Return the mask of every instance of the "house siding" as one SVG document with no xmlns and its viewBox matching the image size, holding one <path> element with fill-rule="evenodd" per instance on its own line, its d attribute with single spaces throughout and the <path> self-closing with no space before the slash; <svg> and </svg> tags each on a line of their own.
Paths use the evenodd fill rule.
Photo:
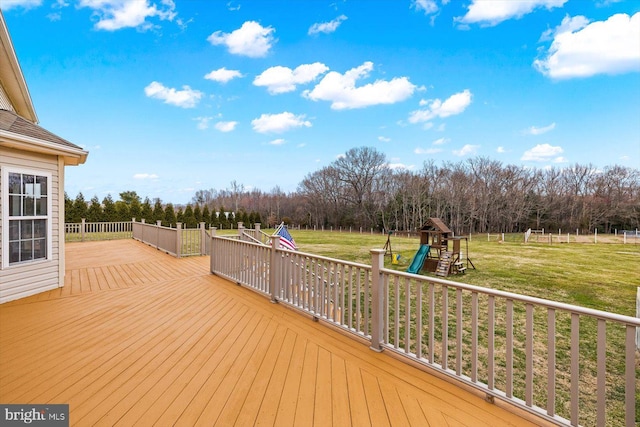
<svg viewBox="0 0 640 427">
<path fill-rule="evenodd" d="M 62 264 L 63 260 L 60 255 L 61 244 L 60 239 L 61 232 L 60 227 L 60 194 L 64 194 L 60 184 L 60 164 L 58 156 L 30 153 L 3 147 L 0 147 L 0 170 L 9 167 L 15 167 L 41 171 L 50 173 L 52 178 L 51 187 L 52 206 L 51 229 L 51 256 L 49 260 L 29 263 L 9 267 L 2 269 L 2 249 L 0 244 L 0 303 L 24 297 L 55 288 L 63 285 L 64 268 Z M 3 194 L 2 182 L 0 182 L 0 200 L 2 200 Z M 4 233 L 2 226 L 2 221 L 0 221 L 0 236 Z M 0 205 L 0 219 L 4 207 Z"/>
<path fill-rule="evenodd" d="M 15 112 L 15 111 L 3 87 L 0 84 L 0 109 L 2 109 L 10 111 Z"/>
</svg>

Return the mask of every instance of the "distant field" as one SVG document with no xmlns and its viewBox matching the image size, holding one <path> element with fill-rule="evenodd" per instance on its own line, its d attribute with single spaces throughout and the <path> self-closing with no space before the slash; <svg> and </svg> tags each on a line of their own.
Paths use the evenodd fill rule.
<svg viewBox="0 0 640 427">
<path fill-rule="evenodd" d="M 635 316 L 635 305 L 636 287 L 640 286 L 640 242 L 623 244 L 617 243 L 603 243 L 609 236 L 599 236 L 599 243 L 553 243 L 524 243 L 522 234 L 505 235 L 505 243 L 496 242 L 494 237 L 489 243 L 486 234 L 473 235 L 469 243 L 469 256 L 477 270 L 469 268 L 465 274 L 448 276 L 450 280 L 497 289 L 628 315 Z M 371 263 L 370 249 L 381 248 L 385 245 L 387 236 L 379 234 L 296 230 L 290 230 L 301 251 L 325 256 L 368 264 Z M 406 269 L 419 246 L 419 238 L 396 237 L 391 236 L 391 246 L 394 254 L 400 254 L 405 265 L 392 265 L 390 257 L 385 258 L 385 267 L 401 270 Z M 274 230 L 265 230 L 268 234 Z"/>
</svg>

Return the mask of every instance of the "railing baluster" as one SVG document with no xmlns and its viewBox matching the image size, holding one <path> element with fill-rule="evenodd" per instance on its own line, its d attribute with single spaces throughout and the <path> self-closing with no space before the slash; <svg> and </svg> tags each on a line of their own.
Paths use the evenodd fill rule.
<svg viewBox="0 0 640 427">
<path fill-rule="evenodd" d="M 429 309 L 428 310 L 428 360 L 430 363 L 434 363 L 434 359 L 435 351 L 434 347 L 435 339 L 435 329 L 434 325 L 435 321 L 435 286 L 431 281 L 428 286 Z"/>
<path fill-rule="evenodd" d="M 555 416 L 555 382 L 556 360 L 555 322 L 555 310 L 550 307 L 547 311 L 547 414 L 552 417 Z"/>
<path fill-rule="evenodd" d="M 471 381 L 475 382 L 477 381 L 478 361 L 478 295 L 477 291 L 472 293 L 471 320 L 471 363 L 472 361 L 471 370 Z"/>
<path fill-rule="evenodd" d="M 395 293 L 394 298 L 395 302 L 394 313 L 394 345 L 397 350 L 399 347 L 399 332 L 400 306 L 399 283 L 399 277 L 397 276 L 395 277 L 394 288 Z"/>
<path fill-rule="evenodd" d="M 506 303 L 506 373 L 506 395 L 509 399 L 513 397 L 513 300 L 507 298 Z"/>
<path fill-rule="evenodd" d="M 492 391 L 495 387 L 495 356 L 494 352 L 495 346 L 495 297 L 491 294 L 488 299 L 488 335 L 487 339 L 488 345 L 488 368 L 487 366 L 488 374 L 488 389 Z"/>
<path fill-rule="evenodd" d="M 571 400 L 570 406 L 571 420 L 571 424 L 575 426 L 579 426 L 579 315 L 575 313 L 571 313 L 571 347 L 570 351 L 571 363 L 571 384 L 570 388 Z"/>
<path fill-rule="evenodd" d="M 370 333 L 370 306 L 371 286 L 370 277 L 369 279 L 370 271 L 365 269 L 364 292 L 364 333 L 367 337 Z"/>
<path fill-rule="evenodd" d="M 598 319 L 597 324 L 597 415 L 596 426 L 605 426 L 606 422 L 606 321 L 603 319 Z"/>
<path fill-rule="evenodd" d="M 447 370 L 448 364 L 448 290 L 447 286 L 442 286 L 442 323 L 441 330 L 442 328 L 441 351 L 441 361 L 442 369 Z"/>
<path fill-rule="evenodd" d="M 635 339 L 636 335 L 636 327 L 628 325 L 626 328 L 625 353 L 625 421 L 627 427 L 633 427 L 635 424 L 635 411 L 636 389 L 635 361 L 636 347 Z"/>
<path fill-rule="evenodd" d="M 411 343 L 410 337 L 411 329 L 411 294 L 409 278 L 405 277 L 404 279 L 405 303 L 405 318 L 404 322 L 405 330 L 405 336 L 404 341 L 405 349 L 405 353 L 410 353 Z"/>
<path fill-rule="evenodd" d="M 422 284 L 417 282 L 416 283 L 416 296 L 415 300 L 416 304 L 416 357 L 421 360 L 422 357 L 422 301 Z"/>
<path fill-rule="evenodd" d="M 533 402 L 533 334 L 533 304 L 526 304 L 525 309 L 526 313 L 525 328 L 526 333 L 525 352 L 525 402 L 527 406 L 531 407 Z"/>
<path fill-rule="evenodd" d="M 456 289 L 456 374 L 461 376 L 462 370 L 463 348 L 463 341 L 462 337 L 463 331 L 463 308 L 462 289 Z"/>
</svg>

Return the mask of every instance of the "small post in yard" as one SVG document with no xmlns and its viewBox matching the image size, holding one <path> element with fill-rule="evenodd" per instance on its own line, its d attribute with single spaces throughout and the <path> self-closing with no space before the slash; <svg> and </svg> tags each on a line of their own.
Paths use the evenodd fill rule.
<svg viewBox="0 0 640 427">
<path fill-rule="evenodd" d="M 85 230 L 85 218 L 82 218 L 81 221 L 81 241 L 84 242 Z"/>
<path fill-rule="evenodd" d="M 276 235 L 271 237 L 271 252 L 270 256 L 269 277 L 269 286 L 271 298 L 271 303 L 277 303 L 280 289 L 277 263 L 277 250 L 280 245 L 280 236 Z"/>
<path fill-rule="evenodd" d="M 597 227 L 595 230 L 594 237 L 594 243 L 597 243 L 597 233 L 598 235 L 597 231 Z"/>
<path fill-rule="evenodd" d="M 371 249 L 372 263 L 372 284 L 371 307 L 371 349 L 377 352 L 382 352 L 383 327 L 384 325 L 383 314 L 383 303 L 384 299 L 383 282 L 380 271 L 384 266 L 384 259 L 385 249 Z"/>
</svg>

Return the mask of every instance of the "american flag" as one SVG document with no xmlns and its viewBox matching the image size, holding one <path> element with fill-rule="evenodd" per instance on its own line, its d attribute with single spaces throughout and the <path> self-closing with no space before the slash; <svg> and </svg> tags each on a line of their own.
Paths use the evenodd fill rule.
<svg viewBox="0 0 640 427">
<path fill-rule="evenodd" d="M 293 238 L 288 231 L 285 225 L 281 224 L 275 234 L 280 236 L 280 247 L 285 249 L 292 250 L 297 250 L 297 247 Z"/>
</svg>

